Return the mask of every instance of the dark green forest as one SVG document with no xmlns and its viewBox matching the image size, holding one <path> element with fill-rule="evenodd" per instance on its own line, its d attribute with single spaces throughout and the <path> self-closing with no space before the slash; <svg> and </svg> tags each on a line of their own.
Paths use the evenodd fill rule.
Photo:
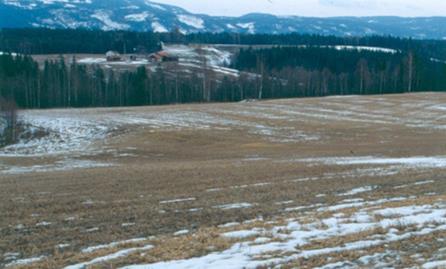
<svg viewBox="0 0 446 269">
<path fill-rule="evenodd" d="M 279 77 L 287 80 L 287 87 L 289 92 L 302 92 L 301 96 L 319 96 L 339 94 L 377 94 L 419 91 L 441 91 L 446 89 L 446 63 L 433 61 L 422 54 L 418 53 L 414 50 L 400 51 L 396 53 L 348 50 L 338 50 L 312 46 L 303 48 L 295 47 L 280 47 L 268 49 L 247 49 L 241 50 L 233 64 L 234 68 L 247 71 L 265 73 L 269 76 Z"/>
<path fill-rule="evenodd" d="M 39 69 L 37 63 L 29 56 L 13 56 L 9 54 L 0 55 L 0 96 L 7 100 L 14 100 L 20 108 L 90 107 L 159 105 L 166 104 L 213 101 L 217 102 L 243 100 L 254 96 L 254 81 L 242 76 L 237 80 L 232 80 L 225 78 L 221 81 L 212 80 L 210 73 L 203 86 L 203 78 L 196 74 L 178 76 L 169 72 L 165 72 L 160 69 L 156 72 L 148 72 L 144 66 L 139 67 L 136 71 L 116 72 L 112 70 L 105 70 L 97 66 L 89 67 L 85 65 L 76 64 L 76 61 L 68 65 L 62 58 L 58 61 L 46 61 L 42 69 Z M 208 92 L 205 96 L 204 91 Z"/>
<path fill-rule="evenodd" d="M 60 29 L 30 28 L 28 29 L 0 29 L 0 51 L 9 51 L 24 54 L 48 54 L 71 53 L 104 53 L 109 50 L 119 51 L 120 53 L 138 51 L 150 52 L 159 49 L 159 42 L 187 44 L 191 43 L 208 44 L 232 44 L 255 45 L 267 44 L 282 45 L 345 45 L 382 47 L 406 51 L 412 50 L 427 57 L 446 59 L 446 40 L 416 40 L 387 36 L 342 37 L 304 34 L 284 34 L 280 35 L 262 34 L 202 33 L 183 35 L 178 31 L 167 33 L 137 32 L 125 31 L 109 31 L 78 29 Z"/>
<path fill-rule="evenodd" d="M 441 91 L 446 89 L 446 64 L 435 59 L 446 59 L 446 41 L 416 40 L 374 36 L 361 38 L 300 35 L 260 35 L 202 34 L 182 35 L 177 32 L 162 34 L 127 32 L 111 32 L 80 30 L 20 29 L 5 29 L 0 32 L 0 50 L 19 53 L 18 55 L 6 53 L 0 56 L 0 97 L 14 102 L 21 108 L 90 107 L 155 105 L 200 102 L 225 102 L 256 98 L 260 99 L 336 95 L 397 93 L 417 91 Z M 160 41 L 177 43 L 264 44 L 274 44 L 279 46 L 260 49 L 247 47 L 236 54 L 231 67 L 243 70 L 238 77 L 218 77 L 210 71 L 194 72 L 190 74 L 179 73 L 175 68 L 158 68 L 156 72 L 149 71 L 143 66 L 134 71 L 117 72 L 110 69 L 102 69 L 98 66 L 89 66 L 78 64 L 75 59 L 67 63 L 63 59 L 47 61 L 41 67 L 28 55 L 46 53 L 58 54 L 67 53 L 102 53 L 108 50 L 148 52 L 158 50 Z M 338 50 L 323 46 L 340 44 L 384 47 L 395 49 L 396 53 L 349 50 Z M 279 44 L 301 46 L 286 47 Z"/>
</svg>

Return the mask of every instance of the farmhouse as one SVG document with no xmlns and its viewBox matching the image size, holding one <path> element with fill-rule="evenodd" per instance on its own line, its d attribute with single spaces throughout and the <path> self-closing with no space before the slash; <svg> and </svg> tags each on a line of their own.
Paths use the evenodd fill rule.
<svg viewBox="0 0 446 269">
<path fill-rule="evenodd" d="M 120 61 L 122 60 L 121 56 L 118 52 L 114 51 L 108 51 L 106 54 L 106 60 L 110 62 L 116 61 Z"/>
<path fill-rule="evenodd" d="M 158 51 L 160 52 L 153 53 L 148 56 L 148 60 L 151 62 L 177 62 L 179 61 L 179 57 L 178 56 L 170 55 L 168 52 L 164 51 Z"/>
</svg>

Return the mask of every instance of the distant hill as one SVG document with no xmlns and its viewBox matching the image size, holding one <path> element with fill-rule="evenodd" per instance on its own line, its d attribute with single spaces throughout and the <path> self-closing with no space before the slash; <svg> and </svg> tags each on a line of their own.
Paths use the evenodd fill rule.
<svg viewBox="0 0 446 269">
<path fill-rule="evenodd" d="M 277 16 L 265 14 L 250 14 L 239 17 L 223 17 L 194 14 L 175 6 L 160 4 L 147 0 L 0 0 L 0 28 L 40 27 L 57 28 L 79 28 L 109 30 L 126 30 L 164 32 L 177 29 L 184 33 L 209 32 L 256 33 L 281 34 L 293 32 L 342 36 L 387 35 L 425 39 L 446 39 L 446 17 L 412 18 L 390 17 L 345 17 L 319 18 L 288 16 Z"/>
</svg>

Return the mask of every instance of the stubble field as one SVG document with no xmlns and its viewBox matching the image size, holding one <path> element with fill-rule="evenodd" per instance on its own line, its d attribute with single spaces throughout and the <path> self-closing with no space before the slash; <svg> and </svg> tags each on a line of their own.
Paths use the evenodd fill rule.
<svg viewBox="0 0 446 269">
<path fill-rule="evenodd" d="M 18 144 L 0 150 L 0 267 L 22 268 L 268 268 L 280 265 L 286 268 L 384 268 L 435 268 L 446 265 L 446 135 L 446 94 L 424 93 L 380 96 L 356 96 L 277 100 L 228 104 L 205 104 L 156 107 L 23 111 L 20 117 L 34 132 Z"/>
</svg>

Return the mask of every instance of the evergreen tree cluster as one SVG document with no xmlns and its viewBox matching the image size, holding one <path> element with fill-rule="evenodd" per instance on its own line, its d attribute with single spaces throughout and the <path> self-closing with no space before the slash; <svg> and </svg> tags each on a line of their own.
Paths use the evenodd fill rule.
<svg viewBox="0 0 446 269">
<path fill-rule="evenodd" d="M 242 85 L 232 79 L 226 78 L 218 82 L 210 73 L 205 79 L 201 73 L 186 74 L 179 72 L 166 72 L 159 68 L 156 72 L 149 72 L 144 65 L 133 71 L 116 72 L 112 70 L 107 70 L 95 65 L 91 66 L 78 64 L 74 58 L 68 65 L 62 57 L 56 61 L 46 61 L 41 69 L 30 56 L 14 56 L 10 54 L 0 55 L 0 98 L 10 101 L 15 101 L 20 108 L 52 108 L 75 107 L 96 107 L 158 105 L 180 103 L 202 102 L 213 101 L 230 101 L 241 100 L 251 96 L 247 89 L 252 87 L 252 83 L 249 79 Z"/>
<path fill-rule="evenodd" d="M 25 29 L 0 29 L 0 51 L 7 51 L 25 54 L 50 54 L 73 53 L 98 53 L 102 54 L 109 50 L 117 51 L 121 53 L 143 52 L 150 52 L 158 50 L 160 42 L 170 43 L 224 44 L 257 45 L 304 45 L 311 46 L 334 45 L 369 46 L 382 47 L 405 51 L 412 50 L 427 57 L 446 59 L 446 40 L 417 40 L 387 36 L 342 37 L 304 34 L 282 34 L 278 35 L 262 34 L 213 33 L 197 33 L 184 35 L 178 30 L 166 33 L 119 31 L 109 31 L 78 29 L 23 28 Z"/>
<path fill-rule="evenodd" d="M 435 61 L 411 50 L 392 53 L 363 50 L 337 49 L 314 46 L 310 47 L 279 47 L 264 49 L 242 49 L 232 66 L 241 70 L 260 73 L 260 66 L 264 67 L 264 76 L 281 78 L 289 82 L 284 86 L 290 96 L 320 96 L 338 94 L 372 94 L 395 93 L 415 91 L 439 91 L 446 90 L 446 63 Z"/>
<path fill-rule="evenodd" d="M 446 57 L 445 41 L 414 40 L 385 37 L 346 38 L 303 35 L 241 35 L 224 33 L 182 35 L 178 31 L 164 34 L 124 32 L 120 31 L 110 32 L 83 30 L 9 29 L 0 31 L 0 50 L 17 52 L 21 54 L 0 54 L 0 98 L 15 102 L 21 108 L 91 107 L 155 105 L 182 103 L 238 101 L 246 99 L 254 99 L 323 96 L 330 95 L 398 93 L 416 91 L 446 91 Z M 163 63 L 163 67 L 152 71 L 143 66 L 133 71 L 116 71 L 98 66 L 78 64 L 75 58 L 67 62 L 62 56 L 59 60 L 46 61 L 41 67 L 26 53 L 102 53 L 112 48 L 121 51 L 132 48 L 144 51 L 158 50 L 159 41 L 187 43 L 214 43 L 227 44 L 240 43 L 248 45 L 236 53 L 231 67 L 241 70 L 238 77 L 218 74 L 208 68 L 186 72 L 175 63 Z M 390 53 L 362 50 L 337 50 L 326 46 L 349 45 L 374 46 L 394 49 L 396 53 Z M 249 46 L 249 44 L 264 44 L 265 46 Z M 268 42 L 278 44 L 270 46 Z"/>
</svg>

